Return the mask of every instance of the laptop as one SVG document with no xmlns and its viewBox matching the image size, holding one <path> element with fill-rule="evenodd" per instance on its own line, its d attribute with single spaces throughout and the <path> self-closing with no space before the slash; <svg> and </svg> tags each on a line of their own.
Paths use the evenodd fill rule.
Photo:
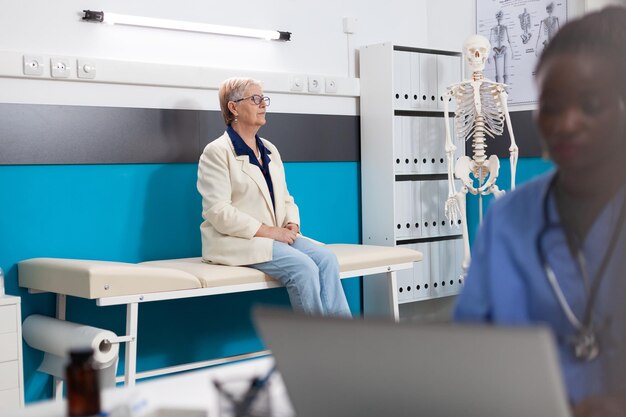
<svg viewBox="0 0 626 417">
<path fill-rule="evenodd" d="M 446 324 L 398 324 L 387 321 L 304 316 L 290 311 L 261 307 L 254 310 L 255 325 L 265 343 L 272 352 L 298 417 L 398 417 L 414 416 L 437 417 L 571 417 L 552 334 L 545 328 L 511 328 Z"/>
</svg>

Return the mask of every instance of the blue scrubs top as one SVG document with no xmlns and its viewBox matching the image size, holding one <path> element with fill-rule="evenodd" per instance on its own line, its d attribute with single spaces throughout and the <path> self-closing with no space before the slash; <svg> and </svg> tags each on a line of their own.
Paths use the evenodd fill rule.
<svg viewBox="0 0 626 417">
<path fill-rule="evenodd" d="M 473 256 L 464 289 L 457 302 L 454 315 L 457 321 L 484 322 L 502 325 L 546 325 L 553 331 L 557 342 L 561 365 L 570 400 L 576 403 L 589 395 L 626 387 L 626 310 L 623 306 L 626 302 L 626 228 L 622 227 L 596 298 L 593 321 L 599 330 L 601 350 L 600 356 L 592 362 L 581 362 L 574 357 L 570 340 L 576 331 L 565 315 L 546 276 L 538 250 L 542 251 L 554 272 L 565 297 L 577 318 L 582 322 L 587 296 L 584 280 L 577 263 L 569 250 L 565 234 L 560 225 L 553 193 L 549 188 L 555 173 L 550 173 L 524 185 L 491 204 L 473 248 Z M 607 248 L 623 203 L 626 192 L 623 186 L 596 220 L 582 244 L 582 250 L 587 263 L 589 280 L 593 280 Z M 548 215 L 544 216 L 544 202 L 547 197 Z M 542 233 L 541 245 L 537 245 L 537 236 Z"/>
</svg>

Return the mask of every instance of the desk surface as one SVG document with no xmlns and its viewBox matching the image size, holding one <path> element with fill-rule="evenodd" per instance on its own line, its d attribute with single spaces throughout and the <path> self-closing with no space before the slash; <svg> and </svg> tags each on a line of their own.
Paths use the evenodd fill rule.
<svg viewBox="0 0 626 417">
<path fill-rule="evenodd" d="M 273 362 L 271 356 L 257 359 L 156 379 L 141 383 L 134 387 L 120 387 L 105 390 L 102 394 L 102 405 L 104 411 L 109 411 L 121 404 L 135 402 L 139 399 L 147 401 L 149 408 L 175 408 L 199 410 L 205 410 L 210 417 L 219 416 L 217 392 L 213 385 L 212 380 L 226 381 L 241 380 L 249 381 L 256 376 L 263 376 L 271 369 Z M 66 402 L 50 400 L 32 404 L 23 409 L 11 410 L 10 415 L 14 417 L 66 417 Z M 287 417 L 294 414 L 288 400 L 285 388 L 279 375 L 275 374 L 271 379 L 270 388 L 272 403 L 272 414 Z"/>
</svg>

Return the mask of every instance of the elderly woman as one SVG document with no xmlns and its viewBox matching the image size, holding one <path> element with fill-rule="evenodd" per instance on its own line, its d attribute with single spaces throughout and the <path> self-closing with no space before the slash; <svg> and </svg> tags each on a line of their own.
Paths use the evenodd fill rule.
<svg viewBox="0 0 626 417">
<path fill-rule="evenodd" d="M 258 130 L 266 123 L 266 110 L 270 103 L 269 97 L 264 96 L 260 82 L 246 78 L 232 78 L 224 81 L 219 90 L 220 105 L 227 128 L 224 134 L 207 145 L 200 157 L 197 186 L 202 197 L 204 221 L 201 226 L 203 260 L 211 263 L 253 267 L 280 281 L 287 289 L 292 307 L 308 314 L 350 316 L 350 312 L 340 280 L 338 263 L 334 254 L 323 246 L 315 244 L 300 234 L 299 210 L 288 190 L 282 161 L 279 152 L 273 144 L 257 135 Z"/>
</svg>

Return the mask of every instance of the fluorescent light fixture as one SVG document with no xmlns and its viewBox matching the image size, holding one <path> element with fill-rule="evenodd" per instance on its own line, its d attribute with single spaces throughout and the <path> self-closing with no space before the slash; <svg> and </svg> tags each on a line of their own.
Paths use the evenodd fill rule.
<svg viewBox="0 0 626 417">
<path fill-rule="evenodd" d="M 166 29 L 236 36 L 256 38 L 281 41 L 289 41 L 291 37 L 291 32 L 272 30 L 265 30 L 228 26 L 182 21 L 118 14 L 100 11 L 83 10 L 84 14 L 82 21 L 113 24 Z"/>
</svg>

